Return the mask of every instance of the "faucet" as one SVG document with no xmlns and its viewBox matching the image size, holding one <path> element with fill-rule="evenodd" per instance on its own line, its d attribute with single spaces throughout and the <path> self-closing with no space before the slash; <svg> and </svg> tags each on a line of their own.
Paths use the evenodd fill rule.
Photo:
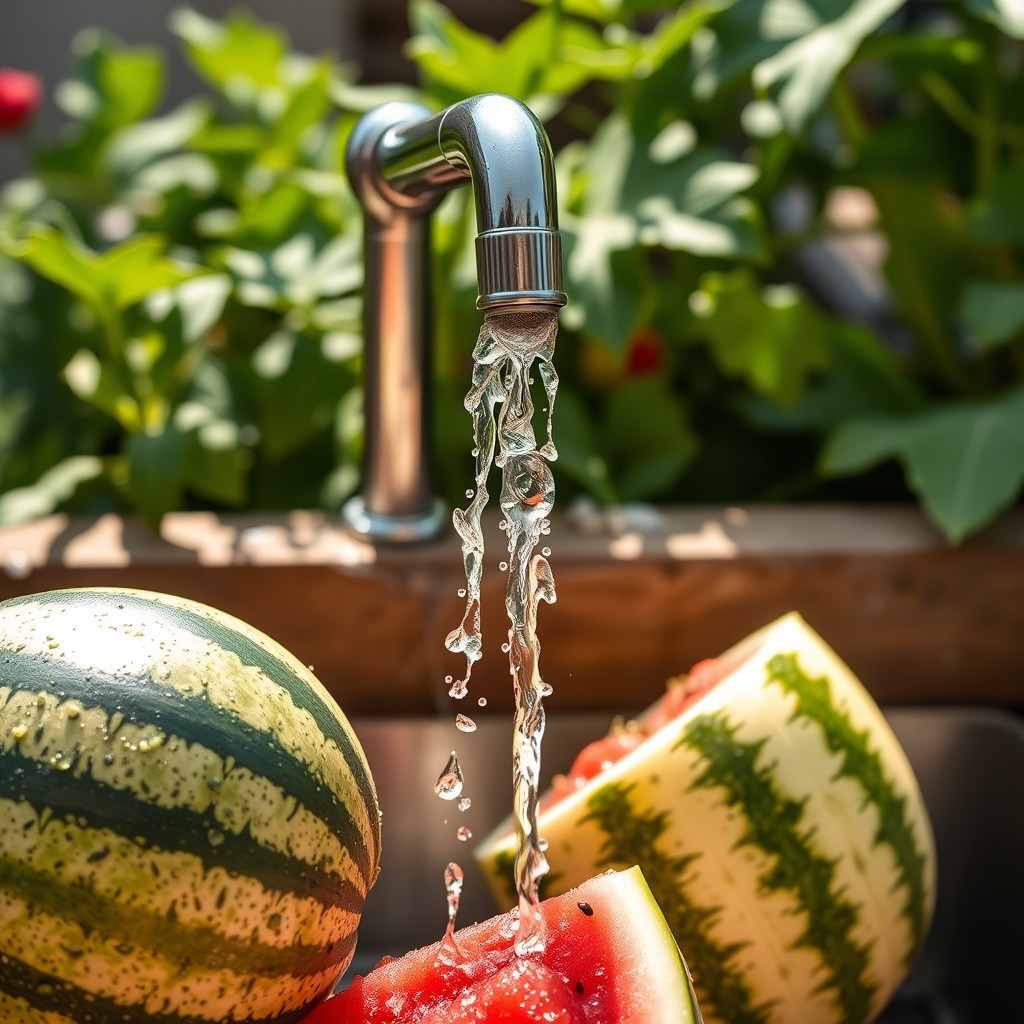
<svg viewBox="0 0 1024 1024">
<path fill-rule="evenodd" d="M 346 154 L 346 169 L 364 213 L 364 375 L 365 433 L 361 492 L 342 506 L 342 520 L 351 531 L 371 539 L 398 542 L 430 539 L 440 530 L 446 513 L 432 490 L 429 442 L 431 355 L 430 215 L 446 192 L 465 183 L 473 187 L 476 212 L 477 307 L 487 316 L 564 306 L 561 241 L 557 225 L 555 178 L 550 144 L 542 125 L 525 105 L 510 97 L 489 93 L 463 100 L 437 114 L 416 103 L 391 102 L 371 110 L 353 127 Z"/>
</svg>

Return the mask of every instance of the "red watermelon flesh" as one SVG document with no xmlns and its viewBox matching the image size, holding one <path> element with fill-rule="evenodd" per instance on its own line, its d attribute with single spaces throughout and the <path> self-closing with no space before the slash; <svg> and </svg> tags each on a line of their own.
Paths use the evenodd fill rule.
<svg viewBox="0 0 1024 1024">
<path fill-rule="evenodd" d="M 542 902 L 541 910 L 548 931 L 545 952 L 522 959 L 514 953 L 515 910 L 456 932 L 455 941 L 462 958 L 453 964 L 438 942 L 395 959 L 387 958 L 365 977 L 357 977 L 348 988 L 317 1007 L 304 1024 L 476 1024 L 481 1021 L 514 1024 L 693 1024 L 700 1021 L 680 952 L 639 868 L 597 875 L 574 890 Z"/>
</svg>

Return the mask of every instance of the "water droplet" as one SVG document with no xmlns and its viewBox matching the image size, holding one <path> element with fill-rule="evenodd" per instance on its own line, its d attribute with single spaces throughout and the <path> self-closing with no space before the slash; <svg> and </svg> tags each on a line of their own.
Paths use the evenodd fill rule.
<svg viewBox="0 0 1024 1024">
<path fill-rule="evenodd" d="M 11 736 L 17 741 L 24 739 L 28 732 L 28 725 L 22 721 L 11 728 Z"/>
<path fill-rule="evenodd" d="M 550 683 L 544 682 L 540 688 L 540 692 L 542 697 L 548 697 L 553 693 L 553 689 Z"/>
<path fill-rule="evenodd" d="M 483 696 L 477 699 L 478 706 L 482 708 L 487 706 L 487 698 Z"/>
<path fill-rule="evenodd" d="M 503 531 L 507 531 L 509 525 L 507 520 L 502 519 L 499 523 L 499 529 Z"/>
<path fill-rule="evenodd" d="M 474 496 L 474 489 L 469 488 L 465 491 L 465 495 L 467 499 L 472 499 Z"/>
<path fill-rule="evenodd" d="M 472 838 L 472 830 L 465 826 L 460 826 L 457 830 L 456 834 L 459 841 L 465 842 Z"/>
<path fill-rule="evenodd" d="M 436 795 L 445 800 L 454 800 L 461 795 L 464 785 L 464 780 L 461 767 L 458 761 L 455 751 L 452 751 L 446 764 L 435 784 L 434 790 Z"/>
<path fill-rule="evenodd" d="M 542 852 L 546 852 L 548 848 L 548 839 L 541 837 L 538 841 L 538 849 Z"/>
<path fill-rule="evenodd" d="M 464 588 L 459 588 L 456 595 L 460 598 L 465 598 L 467 595 L 467 590 Z"/>
<path fill-rule="evenodd" d="M 114 762 L 114 755 L 108 752 L 104 755 L 103 760 L 104 764 L 108 765 L 112 765 Z"/>
<path fill-rule="evenodd" d="M 455 699 L 462 699 L 468 694 L 468 686 L 466 680 L 455 680 L 452 684 L 449 690 L 449 696 Z"/>
<path fill-rule="evenodd" d="M 509 566 L 508 567 L 508 562 L 503 560 L 499 562 L 498 567 L 500 571 L 507 571 Z"/>
<path fill-rule="evenodd" d="M 58 751 L 49 761 L 58 771 L 68 771 L 72 766 L 73 762 L 71 756 Z"/>
<path fill-rule="evenodd" d="M 511 650 L 511 644 L 508 642 L 506 642 L 501 645 L 501 649 L 503 653 L 509 653 Z"/>
<path fill-rule="evenodd" d="M 549 557 L 552 553 L 550 547 L 545 546 L 541 550 L 541 554 L 545 557 Z"/>
<path fill-rule="evenodd" d="M 225 837 L 223 833 L 216 829 L 212 828 L 207 831 L 207 839 L 211 846 L 218 847 L 224 843 Z"/>
<path fill-rule="evenodd" d="M 463 732 L 470 733 L 475 731 L 477 727 L 476 723 L 472 719 L 461 713 L 456 716 L 455 723 L 457 728 Z"/>
<path fill-rule="evenodd" d="M 467 810 L 471 807 L 472 803 L 471 799 L 468 797 L 462 797 L 457 804 L 458 808 L 461 812 L 465 812 Z"/>
<path fill-rule="evenodd" d="M 55 990 L 52 984 L 45 982 L 41 982 L 36 985 L 36 992 L 43 996 L 49 996 L 54 994 Z"/>
<path fill-rule="evenodd" d="M 208 779 L 207 784 L 210 789 L 215 791 L 220 789 L 223 780 L 218 776 L 214 776 Z"/>
<path fill-rule="evenodd" d="M 480 453 L 480 449 L 477 447 L 473 447 L 471 450 L 471 457 L 476 458 Z"/>
</svg>

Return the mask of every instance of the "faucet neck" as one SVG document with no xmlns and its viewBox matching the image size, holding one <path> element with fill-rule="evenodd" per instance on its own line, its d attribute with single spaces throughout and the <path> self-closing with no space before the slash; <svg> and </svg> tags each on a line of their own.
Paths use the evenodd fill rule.
<svg viewBox="0 0 1024 1024">
<path fill-rule="evenodd" d="M 364 318 L 366 422 L 362 495 L 347 504 L 342 513 L 357 532 L 392 540 L 421 539 L 440 529 L 438 505 L 431 495 L 428 441 L 431 359 L 430 214 L 447 191 L 462 185 L 472 185 L 477 219 L 478 308 L 488 311 L 508 307 L 558 307 L 565 304 L 553 158 L 544 128 L 524 104 L 507 96 L 488 94 L 467 99 L 437 114 L 413 103 L 388 103 L 366 114 L 353 129 L 346 156 L 348 174 L 364 211 Z"/>
</svg>

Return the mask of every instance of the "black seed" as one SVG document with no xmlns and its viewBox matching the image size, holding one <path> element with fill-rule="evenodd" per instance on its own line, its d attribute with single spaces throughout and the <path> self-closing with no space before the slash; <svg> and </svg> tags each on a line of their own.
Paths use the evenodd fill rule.
<svg viewBox="0 0 1024 1024">
<path fill-rule="evenodd" d="M 587 902 L 583 901 L 579 901 L 578 904 L 579 909 L 587 916 L 593 916 L 594 912 L 592 907 Z"/>
<path fill-rule="evenodd" d="M 584 994 L 584 987 L 581 981 L 576 981 L 576 990 L 580 995 Z"/>
<path fill-rule="evenodd" d="M 110 852 L 108 848 L 102 848 L 91 853 L 87 858 L 87 862 L 92 863 L 98 862 L 108 856 Z"/>
</svg>

